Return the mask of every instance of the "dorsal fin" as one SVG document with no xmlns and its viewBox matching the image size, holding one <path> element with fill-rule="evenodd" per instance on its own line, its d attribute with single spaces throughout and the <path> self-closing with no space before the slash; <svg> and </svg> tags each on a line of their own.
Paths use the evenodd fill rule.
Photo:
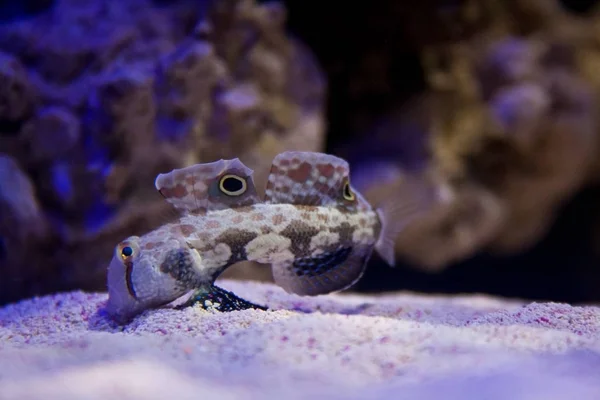
<svg viewBox="0 0 600 400">
<path fill-rule="evenodd" d="M 265 203 L 281 203 L 316 206 L 330 206 L 339 204 L 342 200 L 344 186 L 349 180 L 349 167 L 346 161 L 338 157 L 328 154 L 313 152 L 288 151 L 279 154 L 273 160 L 265 192 Z"/>
<path fill-rule="evenodd" d="M 155 187 L 176 209 L 186 212 L 203 214 L 207 211 L 219 210 L 247 206 L 261 202 L 256 192 L 252 176 L 253 171 L 236 158 L 231 160 L 221 160 L 209 163 L 198 164 L 179 169 L 175 169 L 169 173 L 159 174 L 155 181 Z"/>
</svg>

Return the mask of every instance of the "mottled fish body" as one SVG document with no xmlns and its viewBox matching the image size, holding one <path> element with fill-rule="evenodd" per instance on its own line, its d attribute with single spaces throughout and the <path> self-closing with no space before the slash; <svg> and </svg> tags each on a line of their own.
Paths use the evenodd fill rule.
<svg viewBox="0 0 600 400">
<path fill-rule="evenodd" d="M 183 233 L 188 244 L 197 250 L 203 263 L 203 269 L 211 276 L 220 273 L 222 268 L 244 260 L 274 265 L 273 271 L 277 282 L 285 289 L 297 293 L 309 295 L 319 294 L 344 289 L 340 288 L 331 289 L 331 285 L 318 280 L 327 278 L 325 268 L 339 267 L 334 273 L 336 281 L 344 281 L 342 274 L 347 273 L 346 269 L 352 267 L 352 261 L 341 266 L 339 261 L 332 265 L 333 261 L 326 263 L 327 257 L 333 257 L 337 260 L 352 249 L 355 253 L 359 251 L 369 253 L 375 244 L 380 228 L 378 216 L 374 211 L 347 213 L 337 209 L 320 206 L 306 206 L 286 204 L 257 204 L 252 206 L 213 212 L 202 218 L 189 215 L 182 218 L 178 227 Z M 284 272 L 288 270 L 312 276 L 316 279 L 286 278 Z M 304 284 L 304 288 L 296 288 L 295 284 Z"/>
<path fill-rule="evenodd" d="M 192 290 L 196 290 L 196 298 L 220 290 L 213 285 L 218 276 L 230 265 L 247 260 L 271 265 L 275 282 L 288 292 L 303 295 L 319 295 L 343 290 L 353 285 L 362 275 L 373 250 L 377 250 L 392 265 L 394 237 L 410 217 L 424 209 L 422 202 L 428 199 L 422 196 L 399 197 L 376 211 L 350 184 L 348 163 L 341 158 L 321 153 L 305 152 L 283 152 L 275 158 L 269 175 L 264 200 L 258 197 L 252 178 L 252 171 L 237 159 L 200 164 L 159 175 L 155 183 L 158 191 L 182 214 L 178 221 L 163 226 L 141 237 L 131 237 L 117 245 L 108 273 L 109 300 L 106 310 L 117 319 L 127 319 L 146 309 L 169 303 Z"/>
</svg>

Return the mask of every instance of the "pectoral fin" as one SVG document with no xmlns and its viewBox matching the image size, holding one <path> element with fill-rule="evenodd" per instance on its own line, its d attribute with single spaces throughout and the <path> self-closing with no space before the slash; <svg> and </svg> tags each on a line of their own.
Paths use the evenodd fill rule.
<svg viewBox="0 0 600 400">
<path fill-rule="evenodd" d="M 301 295 L 313 296 L 340 291 L 348 288 L 358 281 L 363 274 L 372 249 L 364 246 L 346 247 L 337 249 L 314 256 L 297 258 L 293 261 L 272 265 L 272 271 L 275 282 L 285 290 L 290 293 Z"/>
<path fill-rule="evenodd" d="M 227 312 L 250 309 L 254 309 L 267 310 L 267 307 L 257 305 L 241 298 L 231 292 L 217 286 L 213 285 L 197 289 L 185 303 L 176 307 L 178 309 L 192 306 L 199 304 L 202 309 L 213 309 L 222 312 Z"/>
</svg>

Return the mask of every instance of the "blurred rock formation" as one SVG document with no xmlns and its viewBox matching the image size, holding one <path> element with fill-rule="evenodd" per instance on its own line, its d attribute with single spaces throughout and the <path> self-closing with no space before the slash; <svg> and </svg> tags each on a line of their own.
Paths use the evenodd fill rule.
<svg viewBox="0 0 600 400">
<path fill-rule="evenodd" d="M 106 267 L 116 243 L 129 235 L 142 234 L 173 216 L 170 208 L 155 191 L 153 183 L 156 174 L 195 163 L 237 157 L 254 169 L 260 191 L 273 157 L 281 151 L 291 149 L 319 151 L 323 148 L 325 80 L 310 51 L 285 32 L 286 10 L 278 4 L 258 4 L 252 0 L 229 0 L 163 3 L 146 0 L 57 0 L 53 7 L 30 18 L 3 24 L 0 31 L 0 304 L 47 292 L 71 289 L 104 290 Z"/>
<path fill-rule="evenodd" d="M 597 70 L 599 47 L 598 12 L 584 18 L 567 13 L 556 0 L 502 1 L 472 0 L 456 2 L 451 8 L 441 1 L 425 2 L 413 12 L 400 6 L 395 9 L 397 21 L 412 14 L 415 22 L 406 24 L 410 43 L 418 49 L 426 85 L 424 92 L 403 106 L 393 108 L 383 120 L 371 126 L 368 142 L 377 142 L 378 149 L 360 141 L 338 151 L 352 160 L 356 173 L 363 177 L 397 176 L 396 180 L 407 174 L 420 177 L 424 184 L 442 187 L 451 195 L 441 198 L 430 214 L 409 224 L 397 242 L 397 252 L 413 264 L 428 270 L 438 270 L 483 250 L 498 254 L 514 253 L 530 248 L 546 234 L 561 206 L 587 183 L 598 179 L 598 149 L 597 101 L 600 90 Z M 375 204 L 386 196 L 391 196 L 377 178 L 362 178 L 356 183 Z"/>
</svg>

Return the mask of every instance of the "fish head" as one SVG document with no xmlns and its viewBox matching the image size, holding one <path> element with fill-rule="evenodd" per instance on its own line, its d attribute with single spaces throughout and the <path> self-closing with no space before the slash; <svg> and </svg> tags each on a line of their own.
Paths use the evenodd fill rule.
<svg viewBox="0 0 600 400">
<path fill-rule="evenodd" d="M 171 236 L 165 236 L 159 241 L 160 235 L 154 234 L 141 237 L 132 236 L 117 244 L 111 261 L 108 267 L 107 282 L 109 296 L 106 308 L 106 312 L 117 322 L 124 323 L 147 309 L 159 307 L 169 303 L 177 299 L 193 289 L 198 285 L 201 257 L 196 250 L 187 245 L 183 237 Z"/>
<path fill-rule="evenodd" d="M 109 297 L 106 310 L 115 319 L 124 321 L 147 309 L 171 303 L 191 290 L 205 284 L 212 284 L 216 278 L 215 273 L 222 271 L 211 269 L 207 260 L 203 261 L 198 251 L 185 240 L 190 234 L 184 233 L 181 226 L 176 223 L 165 225 L 141 237 L 132 236 L 117 245 L 108 269 L 108 285 Z M 260 202 L 253 181 L 253 171 L 236 158 L 189 166 L 158 175 L 155 181 L 155 186 L 159 193 L 179 212 L 183 214 L 203 215 L 208 212 L 252 205 Z"/>
</svg>

